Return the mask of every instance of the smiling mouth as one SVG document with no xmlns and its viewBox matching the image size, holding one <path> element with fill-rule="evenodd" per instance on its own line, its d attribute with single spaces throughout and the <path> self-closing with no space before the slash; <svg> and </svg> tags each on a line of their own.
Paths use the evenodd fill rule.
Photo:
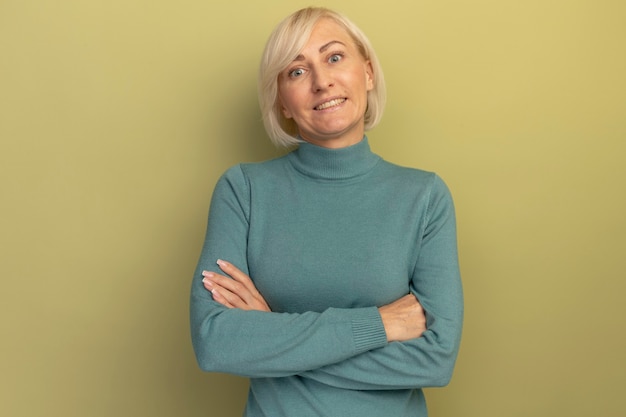
<svg viewBox="0 0 626 417">
<path fill-rule="evenodd" d="M 323 110 L 340 105 L 346 101 L 346 98 L 337 98 L 321 104 L 315 107 L 314 109 L 317 110 Z"/>
</svg>

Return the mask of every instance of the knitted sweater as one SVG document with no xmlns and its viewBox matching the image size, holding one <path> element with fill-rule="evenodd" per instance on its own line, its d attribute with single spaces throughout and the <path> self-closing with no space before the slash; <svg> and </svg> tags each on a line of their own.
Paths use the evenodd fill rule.
<svg viewBox="0 0 626 417">
<path fill-rule="evenodd" d="M 394 165 L 372 153 L 366 137 L 360 143 L 343 149 L 328 149 L 305 143 L 283 157 L 256 164 L 240 164 L 230 169 L 218 180 L 212 199 L 205 240 L 191 289 L 191 333 L 198 363 L 203 370 L 235 374 L 251 378 L 245 417 L 425 417 L 427 413 L 422 388 L 448 384 L 460 344 L 463 310 L 462 291 L 457 256 L 454 208 L 448 189 L 436 174 Z M 249 275 L 273 312 L 230 310 L 216 303 L 202 284 L 202 270 L 219 272 L 216 259 L 227 260 Z M 388 342 L 378 308 L 411 292 L 416 295 L 427 314 L 427 330 L 421 337 L 405 342 Z"/>
</svg>

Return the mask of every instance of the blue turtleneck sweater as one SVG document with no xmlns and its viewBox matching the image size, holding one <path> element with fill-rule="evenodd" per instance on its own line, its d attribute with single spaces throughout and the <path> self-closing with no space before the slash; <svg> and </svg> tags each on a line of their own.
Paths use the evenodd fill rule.
<svg viewBox="0 0 626 417">
<path fill-rule="evenodd" d="M 250 388 L 245 417 L 388 417 L 422 417 L 427 415 L 422 388 L 448 384 L 459 348 L 463 311 L 462 288 L 458 268 L 454 208 L 448 189 L 436 174 L 390 164 L 371 152 L 366 138 L 352 147 L 331 150 L 306 143 L 284 157 L 261 163 L 236 165 L 219 179 L 213 194 L 204 245 L 193 281 L 191 295 L 191 326 L 193 346 L 201 369 L 250 377 Z M 228 309 L 215 302 L 201 283 L 203 269 L 221 273 L 215 260 L 226 259 L 248 274 L 271 307 L 272 313 Z M 411 292 L 415 294 L 427 313 L 427 330 L 421 337 L 405 342 L 388 342 L 377 307 L 387 304 Z"/>
</svg>

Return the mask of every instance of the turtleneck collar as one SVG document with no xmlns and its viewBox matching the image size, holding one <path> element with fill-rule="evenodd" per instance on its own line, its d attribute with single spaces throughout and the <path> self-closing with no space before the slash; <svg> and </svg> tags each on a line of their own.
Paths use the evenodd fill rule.
<svg viewBox="0 0 626 417">
<path fill-rule="evenodd" d="M 311 144 L 307 142 L 302 142 L 297 149 L 288 155 L 289 160 L 295 169 L 307 176 L 317 179 L 334 180 L 342 180 L 354 178 L 365 174 L 375 167 L 380 159 L 380 157 L 371 152 L 367 137 L 365 135 L 362 140 L 356 144 L 345 148 L 333 149 L 326 148 Z"/>
</svg>

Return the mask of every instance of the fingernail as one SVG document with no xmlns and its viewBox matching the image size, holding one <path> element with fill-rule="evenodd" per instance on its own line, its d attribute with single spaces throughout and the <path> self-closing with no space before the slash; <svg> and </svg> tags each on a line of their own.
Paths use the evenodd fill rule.
<svg viewBox="0 0 626 417">
<path fill-rule="evenodd" d="M 219 259 L 215 262 L 221 267 L 225 267 L 227 266 L 227 262 L 224 261 L 220 259 Z"/>
<path fill-rule="evenodd" d="M 213 284 L 214 285 L 211 281 L 206 278 L 205 277 L 202 281 L 207 287 L 212 288 L 213 288 Z"/>
</svg>

